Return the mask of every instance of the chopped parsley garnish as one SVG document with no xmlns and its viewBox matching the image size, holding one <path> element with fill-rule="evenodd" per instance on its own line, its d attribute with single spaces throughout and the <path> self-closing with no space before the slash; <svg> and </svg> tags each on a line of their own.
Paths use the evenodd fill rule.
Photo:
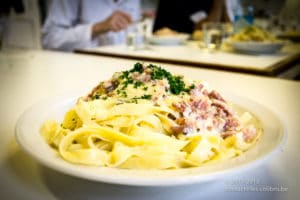
<svg viewBox="0 0 300 200">
<path fill-rule="evenodd" d="M 150 100 L 152 97 L 153 96 L 149 94 L 145 94 L 145 95 L 138 97 L 136 96 L 131 99 L 133 103 L 137 103 L 138 98 L 139 99 L 143 99 Z"/>
<path fill-rule="evenodd" d="M 177 76 L 173 76 L 169 79 L 168 79 L 170 87 L 170 89 L 172 93 L 177 95 L 180 94 L 181 91 L 185 91 L 185 84 L 183 80 L 182 81 L 182 77 Z"/>
<path fill-rule="evenodd" d="M 144 71 L 143 66 L 142 64 L 138 62 L 138 64 L 137 62 L 134 66 L 129 72 L 137 72 L 142 73 Z"/>
<path fill-rule="evenodd" d="M 101 95 L 97 94 L 93 96 L 92 95 L 92 100 L 96 100 L 100 99 L 105 100 L 108 98 L 106 95 Z"/>
<path fill-rule="evenodd" d="M 127 97 L 127 94 L 125 90 L 122 90 L 118 89 L 117 92 L 117 94 L 123 96 L 123 97 Z"/>
<path fill-rule="evenodd" d="M 152 69 L 151 77 L 153 81 L 154 80 L 156 79 L 161 80 L 165 78 L 167 79 L 169 84 L 171 93 L 175 94 L 176 95 L 180 94 L 182 91 L 186 92 L 187 90 L 187 88 L 185 88 L 185 82 L 184 82 L 182 77 L 180 76 L 174 76 L 169 72 L 162 68 L 154 65 L 149 65 L 148 67 Z"/>
<path fill-rule="evenodd" d="M 171 73 L 160 67 L 158 67 L 154 65 L 149 65 L 148 67 L 152 69 L 152 71 L 151 76 L 152 80 L 162 80 L 163 78 L 167 78 L 168 80 L 172 77 Z"/>
<path fill-rule="evenodd" d="M 99 99 L 100 97 L 101 96 L 97 94 L 93 96 L 92 97 L 93 101 L 95 99 Z"/>
<path fill-rule="evenodd" d="M 128 78 L 129 72 L 130 71 L 123 71 L 121 76 L 118 78 L 123 79 Z"/>
<path fill-rule="evenodd" d="M 142 90 L 147 91 L 148 89 L 148 87 L 146 86 L 142 88 L 144 89 Z"/>
<path fill-rule="evenodd" d="M 193 84 L 189 86 L 189 89 L 195 89 L 196 85 L 195 87 L 195 84 Z"/>
<path fill-rule="evenodd" d="M 122 83 L 123 85 L 124 86 L 120 89 L 124 90 L 128 85 L 129 84 L 133 84 L 134 82 L 134 81 L 131 77 L 128 77 L 124 79 L 126 80 Z"/>
<path fill-rule="evenodd" d="M 141 96 L 141 99 L 151 99 L 152 97 L 152 95 L 148 94 L 144 94 L 146 95 Z"/>
<path fill-rule="evenodd" d="M 122 90 L 122 92 L 121 92 L 123 97 L 127 97 L 127 95 L 126 91 Z"/>
<path fill-rule="evenodd" d="M 151 80 L 161 80 L 166 79 L 168 82 L 170 89 L 169 91 L 173 94 L 177 95 L 181 93 L 182 92 L 189 92 L 190 90 L 195 88 L 195 85 L 193 84 L 188 87 L 186 87 L 183 77 L 179 76 L 175 76 L 166 70 L 158 66 L 151 64 L 146 67 L 145 67 L 139 62 L 134 65 L 132 69 L 125 71 L 123 71 L 119 77 L 119 83 L 123 86 L 117 90 L 117 94 L 124 96 L 122 97 L 127 97 L 127 95 L 125 91 L 124 91 L 128 86 L 129 84 L 133 84 L 133 87 L 136 89 L 142 86 L 144 91 L 148 90 L 148 86 L 144 86 L 145 84 L 144 82 L 136 80 L 134 80 L 132 74 L 136 72 L 140 73 L 140 74 L 144 73 L 148 73 L 151 77 Z M 145 99 L 151 99 L 151 95 L 144 95 L 140 98 Z M 146 70 L 148 69 L 151 71 Z"/>
<path fill-rule="evenodd" d="M 195 84 L 190 85 L 188 88 L 185 88 L 185 92 L 187 92 L 187 93 L 191 91 L 189 90 L 195 89 L 196 85 L 195 87 Z"/>
<path fill-rule="evenodd" d="M 143 85 L 144 83 L 140 81 L 136 81 L 135 83 L 134 81 L 134 88 L 137 88 Z"/>
</svg>

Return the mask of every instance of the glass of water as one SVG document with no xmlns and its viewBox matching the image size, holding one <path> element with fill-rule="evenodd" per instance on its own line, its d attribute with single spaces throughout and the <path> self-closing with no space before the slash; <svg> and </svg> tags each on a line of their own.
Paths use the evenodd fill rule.
<svg viewBox="0 0 300 200">
<path fill-rule="evenodd" d="M 143 28 L 143 24 L 141 23 L 134 23 L 127 28 L 126 33 L 126 44 L 128 49 L 133 50 L 143 49 L 145 47 L 146 37 L 145 39 L 145 34 Z"/>
<path fill-rule="evenodd" d="M 224 33 L 224 26 L 222 23 L 214 22 L 207 22 L 209 23 L 204 23 L 202 27 L 203 31 L 203 40 L 205 48 L 209 50 L 216 50 L 220 48 L 222 44 L 222 41 Z"/>
</svg>

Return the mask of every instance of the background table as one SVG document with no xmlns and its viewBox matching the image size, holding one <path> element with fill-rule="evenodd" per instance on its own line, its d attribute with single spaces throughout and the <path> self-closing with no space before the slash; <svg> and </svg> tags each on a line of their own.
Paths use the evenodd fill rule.
<svg viewBox="0 0 300 200">
<path fill-rule="evenodd" d="M 221 51 L 209 52 L 204 49 L 199 47 L 199 42 L 188 42 L 184 45 L 149 45 L 149 47 L 145 49 L 134 50 L 128 49 L 125 45 L 103 46 L 87 49 L 78 49 L 74 51 L 78 53 L 106 56 L 124 58 L 128 58 L 138 60 L 153 61 L 199 67 L 239 72 L 269 76 L 278 76 L 292 69 L 293 70 L 300 74 L 300 44 L 291 44 L 286 46 L 279 52 L 275 54 L 264 54 L 256 55 L 236 53 L 226 45 Z"/>
<path fill-rule="evenodd" d="M 150 188 L 144 187 L 132 187 L 93 182 L 73 177 L 57 172 L 39 164 L 33 159 L 21 151 L 14 138 L 14 130 L 17 119 L 24 110 L 33 104 L 43 99 L 73 91 L 83 89 L 87 91 L 94 86 L 101 80 L 106 79 L 111 76 L 113 71 L 128 69 L 135 63 L 131 60 L 123 59 L 113 59 L 108 57 L 79 55 L 64 53 L 36 51 L 22 51 L 18 52 L 0 52 L 0 59 L 0 159 L 0 199 L 9 200 L 19 199 L 26 200 L 38 199 L 49 200 L 106 199 L 104 200 L 121 199 L 141 200 L 156 199 L 192 200 L 207 199 L 299 199 L 300 162 L 299 161 L 300 122 L 299 112 L 300 86 L 299 82 L 241 74 L 178 66 L 159 63 L 169 70 L 178 72 L 195 79 L 202 79 L 208 81 L 211 85 L 219 90 L 227 90 L 255 101 L 271 109 L 282 119 L 288 133 L 288 137 L 286 145 L 279 154 L 268 162 L 244 173 L 206 184 L 198 184 L 186 186 L 170 187 L 154 187 Z M 288 190 L 283 192 L 229 192 L 227 187 L 234 186 L 238 187 L 246 184 L 248 189 L 251 187 L 264 188 L 280 186 Z"/>
</svg>

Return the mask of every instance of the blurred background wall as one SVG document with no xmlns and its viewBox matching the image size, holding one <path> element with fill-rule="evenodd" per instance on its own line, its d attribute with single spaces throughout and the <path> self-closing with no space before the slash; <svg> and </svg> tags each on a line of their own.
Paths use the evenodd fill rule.
<svg viewBox="0 0 300 200">
<path fill-rule="evenodd" d="M 38 0 L 2 0 L 0 2 L 1 6 L 0 23 L 0 33 L 1 47 L 5 49 L 14 48 L 22 48 L 39 49 L 41 48 L 40 35 L 40 29 L 41 25 L 40 16 L 40 11 L 39 7 Z"/>
</svg>

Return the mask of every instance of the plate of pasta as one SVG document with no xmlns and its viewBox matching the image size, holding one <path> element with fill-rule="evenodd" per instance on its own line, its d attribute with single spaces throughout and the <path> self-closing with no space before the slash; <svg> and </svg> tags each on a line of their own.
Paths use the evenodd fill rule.
<svg viewBox="0 0 300 200">
<path fill-rule="evenodd" d="M 136 63 L 131 69 L 114 73 L 110 79 L 101 82 L 85 95 L 81 92 L 63 95 L 42 101 L 28 109 L 19 119 L 16 126 L 16 138 L 22 149 L 42 164 L 46 166 L 66 174 L 90 180 L 116 184 L 146 186 L 167 186 L 207 182 L 228 175 L 243 171 L 262 163 L 281 149 L 284 143 L 286 136 L 283 125 L 278 117 L 266 107 L 246 98 L 226 92 L 221 93 L 212 88 L 205 81 L 195 80 L 190 80 L 180 75 L 175 75 L 159 66 Z"/>
<path fill-rule="evenodd" d="M 277 38 L 272 34 L 267 31 L 255 26 L 249 26 L 242 29 L 236 33 L 232 35 L 229 39 L 229 43 L 231 44 L 232 48 L 239 52 L 243 53 L 258 54 L 272 54 L 278 52 L 285 44 L 285 42 Z"/>
</svg>

